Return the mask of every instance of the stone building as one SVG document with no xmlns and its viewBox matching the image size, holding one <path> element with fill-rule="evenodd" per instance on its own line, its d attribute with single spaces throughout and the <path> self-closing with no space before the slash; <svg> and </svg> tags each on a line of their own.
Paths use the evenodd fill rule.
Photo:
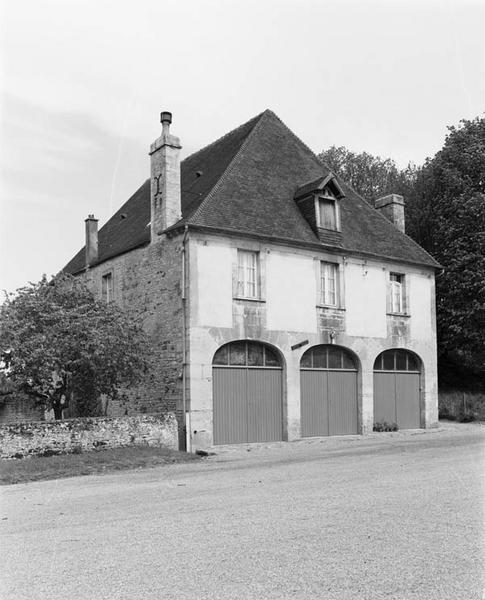
<svg viewBox="0 0 485 600">
<path fill-rule="evenodd" d="M 115 302 L 141 319 L 152 341 L 153 356 L 158 367 L 140 388 L 128 390 L 108 409 L 114 414 L 155 413 L 175 409 L 191 450 L 218 444 L 297 439 L 301 437 L 366 433 L 378 422 L 396 423 L 401 428 L 429 428 L 437 423 L 437 388 L 435 298 L 436 261 L 404 233 L 404 203 L 402 197 L 392 194 L 371 205 L 320 163 L 310 149 L 291 132 L 272 111 L 266 111 L 180 162 L 181 141 L 170 132 L 171 113 L 161 113 L 162 135 L 150 146 L 151 176 L 99 231 L 93 215 L 86 220 L 86 245 L 67 265 L 64 271 L 81 276 L 102 299 Z"/>
</svg>

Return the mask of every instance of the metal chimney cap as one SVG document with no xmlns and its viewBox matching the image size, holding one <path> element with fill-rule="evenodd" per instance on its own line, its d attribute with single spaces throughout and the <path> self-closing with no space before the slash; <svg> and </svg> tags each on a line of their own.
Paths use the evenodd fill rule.
<svg viewBox="0 0 485 600">
<path fill-rule="evenodd" d="M 160 120 L 162 124 L 165 123 L 171 124 L 172 122 L 172 113 L 168 111 L 162 111 L 160 115 Z"/>
</svg>

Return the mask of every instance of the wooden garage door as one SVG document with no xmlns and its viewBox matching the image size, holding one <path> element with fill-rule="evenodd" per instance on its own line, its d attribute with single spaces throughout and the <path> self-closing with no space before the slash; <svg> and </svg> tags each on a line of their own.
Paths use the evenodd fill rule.
<svg viewBox="0 0 485 600">
<path fill-rule="evenodd" d="M 408 351 L 394 349 L 383 352 L 376 360 L 374 366 L 374 423 L 386 422 L 390 424 L 396 423 L 400 429 L 411 429 L 420 427 L 420 371 L 418 359 Z"/>
<path fill-rule="evenodd" d="M 216 352 L 213 362 L 213 432 L 215 444 L 225 444 L 274 441 L 282 440 L 282 369 L 281 362 L 275 351 L 262 343 L 245 341 L 238 341 L 223 346 Z"/>
<path fill-rule="evenodd" d="M 358 433 L 357 400 L 357 369 L 352 355 L 343 348 L 327 345 L 312 347 L 303 356 L 301 360 L 301 428 L 303 437 L 314 436 L 326 436 L 350 434 Z"/>
</svg>

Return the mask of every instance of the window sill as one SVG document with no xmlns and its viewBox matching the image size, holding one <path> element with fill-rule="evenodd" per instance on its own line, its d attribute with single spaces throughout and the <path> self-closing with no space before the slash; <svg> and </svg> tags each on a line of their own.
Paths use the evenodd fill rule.
<svg viewBox="0 0 485 600">
<path fill-rule="evenodd" d="M 328 228 L 320 226 L 317 226 L 318 230 L 322 232 L 332 232 L 341 233 L 341 229 L 333 228 Z"/>
<path fill-rule="evenodd" d="M 325 309 L 338 311 L 345 312 L 346 309 L 342 307 L 332 305 L 328 305 L 317 303 L 316 306 L 316 308 L 320 308 Z"/>
<path fill-rule="evenodd" d="M 403 313 L 387 312 L 387 315 L 390 316 L 404 318 L 410 318 L 411 315 L 407 313 Z"/>
<path fill-rule="evenodd" d="M 234 296 L 233 299 L 233 300 L 238 301 L 250 302 L 259 303 L 265 303 L 266 301 L 265 299 L 257 298 L 242 297 L 238 297 Z"/>
</svg>

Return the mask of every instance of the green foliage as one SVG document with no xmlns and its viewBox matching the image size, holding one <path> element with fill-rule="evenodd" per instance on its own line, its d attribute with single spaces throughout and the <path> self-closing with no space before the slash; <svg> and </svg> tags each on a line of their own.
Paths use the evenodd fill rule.
<svg viewBox="0 0 485 600">
<path fill-rule="evenodd" d="M 16 295 L 8 295 L 0 310 L 0 350 L 7 380 L 53 410 L 57 419 L 62 417 L 62 409 L 66 408 L 75 389 L 87 404 L 93 405 L 101 393 L 114 397 L 119 386 L 124 383 L 134 383 L 140 379 L 148 367 L 147 361 L 148 351 L 147 341 L 142 330 L 115 305 L 97 301 L 81 280 L 67 275 L 60 275 L 48 281 L 45 276 L 41 281 L 17 290 Z"/>
<path fill-rule="evenodd" d="M 408 230 L 409 234 L 438 260 L 444 266 L 444 271 L 437 279 L 437 312 L 439 352 L 441 361 L 460 363 L 485 377 L 485 244 L 485 118 L 477 118 L 473 120 L 463 120 L 458 127 L 449 127 L 449 132 L 442 150 L 432 159 L 427 161 L 419 173 L 413 194 L 410 198 L 409 211 L 415 215 Z"/>
<path fill-rule="evenodd" d="M 468 393 L 460 391 L 448 391 L 444 392 L 440 391 L 438 398 L 439 419 L 455 420 L 461 422 L 469 422 L 477 420 L 481 421 L 485 420 L 485 394 L 476 392 Z"/>
<path fill-rule="evenodd" d="M 1 370 L 0 373 L 0 404 L 6 396 L 12 394 L 15 390 L 15 388 L 11 382 Z"/>
<path fill-rule="evenodd" d="M 411 162 L 405 170 L 399 170 L 394 161 L 390 158 L 384 159 L 372 155 L 366 152 L 355 153 L 343 147 L 332 146 L 327 150 L 321 152 L 318 157 L 325 165 L 364 198 L 370 201 L 391 193 L 397 193 L 407 197 L 417 177 L 418 170 Z"/>
<path fill-rule="evenodd" d="M 366 199 L 371 200 L 388 193 L 398 193 L 406 198 L 406 232 L 438 261 L 445 269 L 437 276 L 436 287 L 440 384 L 448 385 L 451 364 L 462 368 L 462 377 L 477 382 L 475 389 L 485 388 L 485 117 L 471 120 L 462 120 L 458 127 L 450 127 L 443 148 L 432 159 L 428 159 L 422 167 L 417 168 L 412 165 L 400 171 L 392 160 L 373 156 L 367 153 L 355 154 L 343 148 L 333 147 L 319 155 L 322 161 Z"/>
</svg>

